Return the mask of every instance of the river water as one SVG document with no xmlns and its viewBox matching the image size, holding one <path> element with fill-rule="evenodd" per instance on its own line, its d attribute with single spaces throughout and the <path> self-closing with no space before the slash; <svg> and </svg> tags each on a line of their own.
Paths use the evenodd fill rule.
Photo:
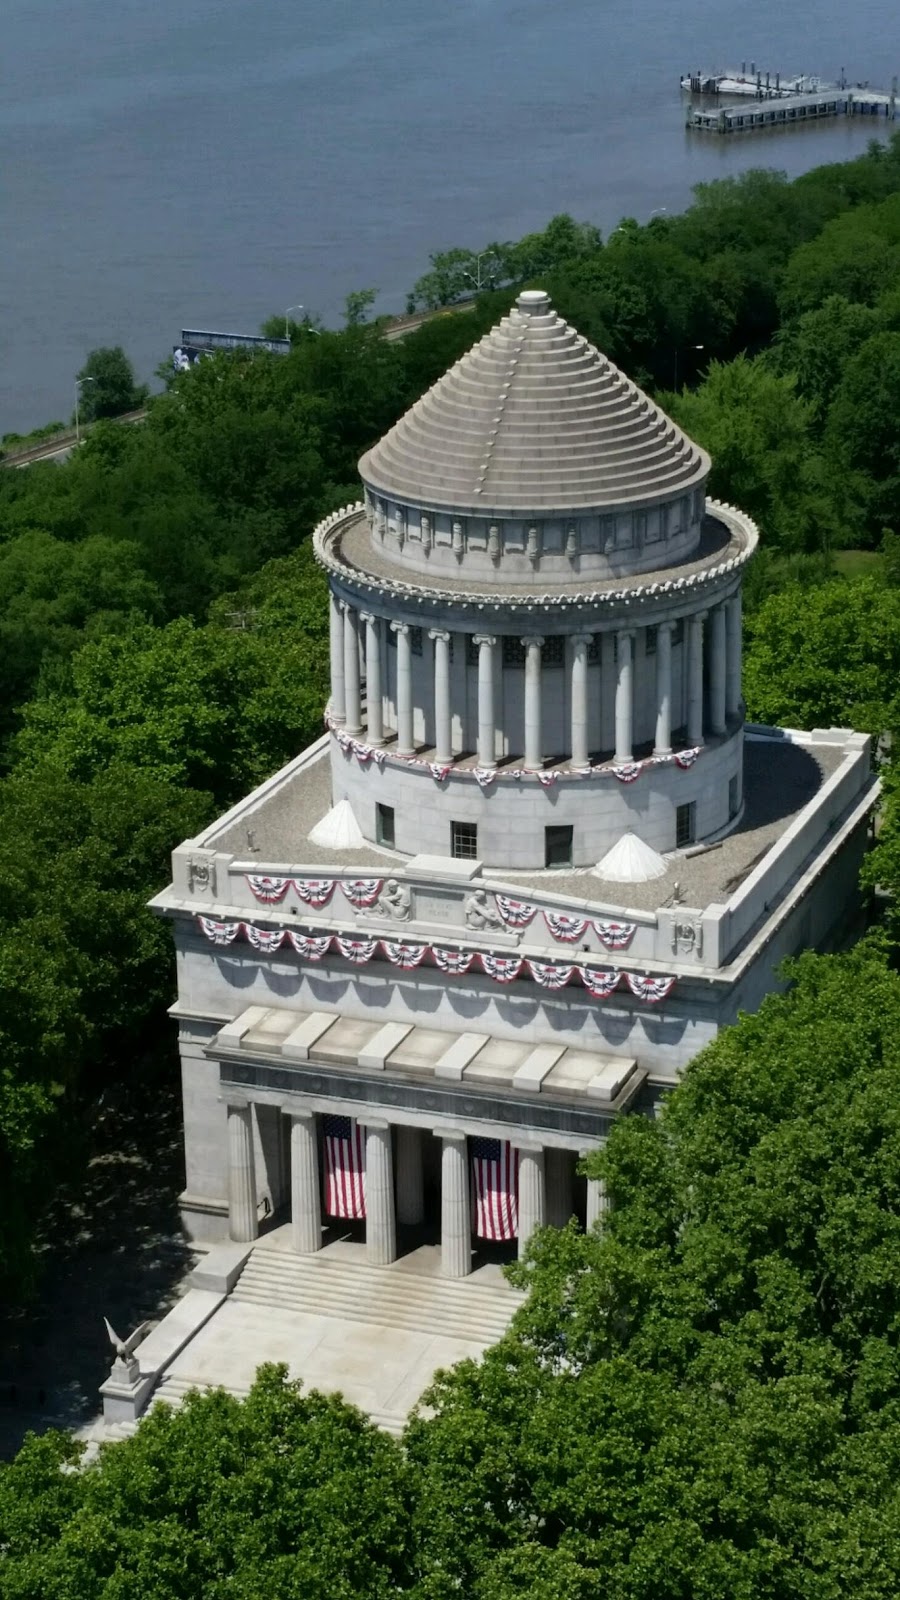
<svg viewBox="0 0 900 1600">
<path fill-rule="evenodd" d="M 145 379 L 187 326 L 255 333 L 263 317 L 297 303 L 335 324 L 349 290 L 378 286 L 380 309 L 397 310 L 434 249 L 520 237 L 563 209 L 610 230 L 622 216 L 683 208 L 695 183 L 764 164 L 795 172 L 859 153 L 880 124 L 837 124 L 731 141 L 685 134 L 678 78 L 690 66 L 712 69 L 754 59 L 764 68 L 887 84 L 900 59 L 890 55 L 894 15 L 885 0 L 811 0 L 796 11 L 781 0 L 757 0 L 752 9 L 734 0 L 555 0 L 325 0 L 36 0 L 4 0 L 0 82 L 0 432 L 71 414 L 74 374 L 91 346 L 122 342 Z"/>
</svg>

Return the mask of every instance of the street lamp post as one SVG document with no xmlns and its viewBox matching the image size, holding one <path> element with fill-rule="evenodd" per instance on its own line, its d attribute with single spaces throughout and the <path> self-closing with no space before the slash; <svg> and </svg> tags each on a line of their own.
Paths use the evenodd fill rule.
<svg viewBox="0 0 900 1600">
<path fill-rule="evenodd" d="M 475 287 L 476 293 L 480 293 L 482 288 L 481 269 L 481 262 L 490 252 L 486 251 L 479 253 L 476 257 L 476 272 L 474 276 L 470 271 L 464 270 L 463 275 L 473 282 Z"/>
<path fill-rule="evenodd" d="M 306 308 L 302 304 L 298 304 L 287 308 L 285 312 L 285 339 L 290 339 L 289 326 L 289 320 L 291 312 L 298 311 L 302 311 Z"/>
<path fill-rule="evenodd" d="M 75 423 L 76 445 L 80 444 L 81 439 L 80 426 L 80 401 L 82 385 L 89 382 L 96 383 L 97 380 L 89 376 L 81 378 L 76 378 L 75 382 L 76 390 L 75 413 Z"/>
</svg>

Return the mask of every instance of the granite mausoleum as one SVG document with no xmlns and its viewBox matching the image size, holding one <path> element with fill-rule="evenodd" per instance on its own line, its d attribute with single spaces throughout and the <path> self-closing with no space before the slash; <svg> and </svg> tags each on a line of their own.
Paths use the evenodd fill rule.
<svg viewBox="0 0 900 1600">
<path fill-rule="evenodd" d="M 290 1217 L 295 1251 L 317 1252 L 330 1216 L 363 1216 L 369 1262 L 392 1262 L 405 1226 L 439 1227 L 443 1273 L 466 1276 L 477 1236 L 527 1238 L 538 1223 L 595 1219 L 605 1202 L 599 1186 L 575 1175 L 579 1154 L 602 1143 L 618 1112 L 651 1107 L 696 1052 L 776 985 L 780 960 L 802 947 L 827 945 L 848 928 L 875 790 L 867 738 L 845 729 L 797 733 L 746 725 L 741 694 L 741 582 L 758 534 L 741 510 L 707 499 L 708 458 L 644 394 L 553 311 L 545 292 L 532 290 L 360 462 L 365 500 L 326 519 L 314 539 L 331 591 L 331 690 L 325 736 L 174 856 L 172 883 L 153 904 L 174 922 L 187 1172 L 182 1215 L 194 1239 L 251 1241 L 270 1216 Z"/>
</svg>

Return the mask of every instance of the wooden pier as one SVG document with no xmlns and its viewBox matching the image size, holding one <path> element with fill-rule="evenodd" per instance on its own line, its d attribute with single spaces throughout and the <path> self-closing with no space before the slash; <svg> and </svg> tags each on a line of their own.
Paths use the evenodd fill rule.
<svg viewBox="0 0 900 1600">
<path fill-rule="evenodd" d="M 719 105 L 708 109 L 690 104 L 687 110 L 686 129 L 723 135 L 759 131 L 842 117 L 879 117 L 894 121 L 896 116 L 897 79 L 889 93 L 867 89 L 834 88 L 824 92 L 764 100 L 755 104 Z"/>
</svg>

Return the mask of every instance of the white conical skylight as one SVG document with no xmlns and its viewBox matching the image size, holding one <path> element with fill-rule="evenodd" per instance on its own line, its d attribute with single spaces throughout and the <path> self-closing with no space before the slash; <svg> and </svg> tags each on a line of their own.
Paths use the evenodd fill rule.
<svg viewBox="0 0 900 1600">
<path fill-rule="evenodd" d="M 330 849 L 353 849 L 363 847 L 365 841 L 349 801 L 345 798 L 340 801 L 313 827 L 308 836 L 311 842 L 319 846 Z"/>
<path fill-rule="evenodd" d="M 623 835 L 593 870 L 596 876 L 612 882 L 631 883 L 641 883 L 663 876 L 667 870 L 667 864 L 657 852 L 631 831 Z"/>
</svg>

